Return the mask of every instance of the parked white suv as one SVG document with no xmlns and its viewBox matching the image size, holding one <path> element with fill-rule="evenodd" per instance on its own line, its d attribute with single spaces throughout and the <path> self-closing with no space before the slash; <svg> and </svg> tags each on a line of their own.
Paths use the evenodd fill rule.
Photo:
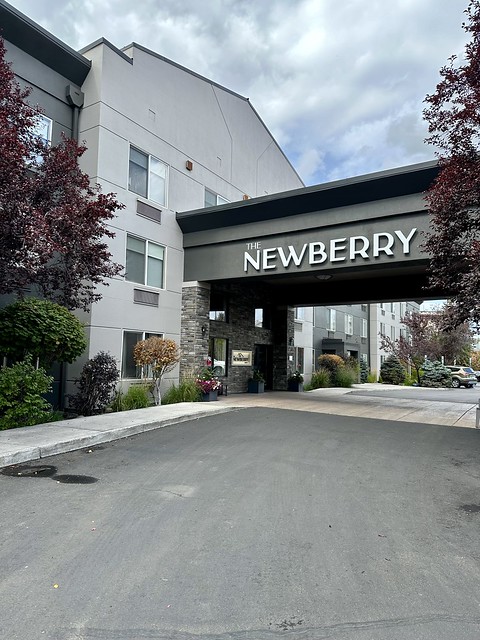
<svg viewBox="0 0 480 640">
<path fill-rule="evenodd" d="M 452 365 L 447 365 L 446 368 L 450 370 L 452 374 L 452 381 L 451 386 L 454 388 L 459 388 L 461 385 L 467 388 L 471 388 L 475 386 L 477 382 L 477 378 L 474 371 L 471 367 Z"/>
</svg>

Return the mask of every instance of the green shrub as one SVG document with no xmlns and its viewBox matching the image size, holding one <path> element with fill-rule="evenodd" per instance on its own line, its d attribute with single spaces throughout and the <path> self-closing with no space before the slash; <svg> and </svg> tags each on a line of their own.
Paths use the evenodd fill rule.
<svg viewBox="0 0 480 640">
<path fill-rule="evenodd" d="M 116 394 L 110 406 L 113 412 L 120 411 L 124 411 L 145 408 L 151 405 L 151 400 L 150 385 L 140 384 L 141 385 L 136 384 L 129 387 L 126 393 L 119 391 Z"/>
<path fill-rule="evenodd" d="M 406 376 L 406 371 L 398 358 L 393 355 L 389 355 L 381 366 L 381 371 L 380 373 L 382 382 L 396 385 L 403 384 Z"/>
<path fill-rule="evenodd" d="M 53 378 L 47 375 L 44 369 L 37 369 L 32 365 L 30 355 L 25 360 L 17 363 L 10 367 L 0 368 L 0 430 L 33 425 L 48 421 L 52 407 L 41 395 L 51 391 Z"/>
<path fill-rule="evenodd" d="M 336 387 L 350 387 L 357 382 L 358 378 L 358 374 L 356 370 L 351 368 L 350 366 L 345 366 L 338 368 L 332 381 L 332 385 Z"/>
<path fill-rule="evenodd" d="M 162 397 L 162 404 L 171 404 L 183 402 L 196 402 L 201 400 L 201 390 L 193 379 L 184 379 L 177 385 L 173 384 Z"/>
<path fill-rule="evenodd" d="M 311 380 L 308 386 L 308 390 L 320 388 L 326 388 L 331 386 L 331 375 L 329 371 L 325 368 L 321 367 L 320 369 L 312 373 Z"/>
<path fill-rule="evenodd" d="M 111 355 L 103 351 L 98 353 L 95 357 L 87 361 L 82 370 L 81 377 L 75 381 L 79 389 L 77 395 L 69 395 L 70 406 L 82 415 L 89 416 L 103 412 L 112 399 L 119 376 L 115 358 Z"/>
<path fill-rule="evenodd" d="M 450 387 L 452 378 L 451 371 L 444 366 L 441 362 L 437 361 L 433 362 L 428 360 L 424 363 L 423 374 L 421 381 L 422 386 L 429 387 Z"/>
<path fill-rule="evenodd" d="M 37 357 L 41 366 L 47 368 L 55 361 L 72 363 L 86 348 L 86 340 L 84 326 L 73 313 L 58 304 L 45 300 L 34 298 L 27 298 L 15 302 L 0 310 L 0 353 L 7 356 L 14 361 L 22 361 L 27 353 L 32 355 L 35 363 Z"/>
<path fill-rule="evenodd" d="M 368 382 L 368 378 L 369 372 L 368 365 L 366 361 L 362 359 L 360 362 L 360 382 L 362 383 L 366 383 Z"/>
<path fill-rule="evenodd" d="M 368 373 L 367 380 L 368 383 L 376 383 L 378 380 L 378 376 L 376 371 L 373 371 Z"/>
</svg>

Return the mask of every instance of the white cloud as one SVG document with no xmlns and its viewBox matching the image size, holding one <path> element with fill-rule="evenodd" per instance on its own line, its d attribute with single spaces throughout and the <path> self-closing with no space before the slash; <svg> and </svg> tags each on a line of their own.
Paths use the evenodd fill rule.
<svg viewBox="0 0 480 640">
<path fill-rule="evenodd" d="M 103 36 L 119 47 L 135 41 L 248 97 L 306 182 L 313 183 L 417 162 L 433 157 L 433 150 L 424 146 L 425 128 L 421 118 L 422 102 L 426 94 L 434 91 L 440 69 L 452 54 L 461 54 L 467 38 L 461 27 L 467 0 L 449 0 L 439 9 L 438 0 L 294 0 L 206 0 L 200 4 L 197 0 L 144 0 L 137 4 L 124 0 L 11 0 L 12 4 L 74 48 L 79 48 Z"/>
</svg>

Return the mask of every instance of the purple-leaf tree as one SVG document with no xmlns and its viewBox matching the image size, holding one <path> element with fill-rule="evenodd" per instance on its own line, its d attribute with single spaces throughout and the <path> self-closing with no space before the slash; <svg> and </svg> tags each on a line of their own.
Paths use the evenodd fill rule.
<svg viewBox="0 0 480 640">
<path fill-rule="evenodd" d="M 480 321 L 480 0 L 471 0 L 466 12 L 467 20 L 462 26 L 472 39 L 466 46 L 464 64 L 458 65 L 456 57 L 452 55 L 448 64 L 440 70 L 441 79 L 432 95 L 427 95 L 424 117 L 428 124 L 429 134 L 425 141 L 435 146 L 439 160 L 440 173 L 426 195 L 431 217 L 431 231 L 428 235 L 424 246 L 431 256 L 430 271 L 430 285 L 446 290 L 451 300 L 452 313 L 450 318 L 455 326 L 467 320 Z"/>
<path fill-rule="evenodd" d="M 113 262 L 106 240 L 114 235 L 107 224 L 123 206 L 116 199 L 114 194 L 101 194 L 99 185 L 92 185 L 87 175 L 79 169 L 78 160 L 87 149 L 75 141 L 64 137 L 59 145 L 51 146 L 43 142 L 35 132 L 41 110 L 28 104 L 29 88 L 22 89 L 16 81 L 10 65 L 5 61 L 5 44 L 0 38 L 0 168 L 0 294 L 12 293 L 21 297 L 26 288 L 37 290 L 45 297 L 70 309 L 85 308 L 102 297 L 96 287 L 122 271 L 122 266 Z"/>
</svg>

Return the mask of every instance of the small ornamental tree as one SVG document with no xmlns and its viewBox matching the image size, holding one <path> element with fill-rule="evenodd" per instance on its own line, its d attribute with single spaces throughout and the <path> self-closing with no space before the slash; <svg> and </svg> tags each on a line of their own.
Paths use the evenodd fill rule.
<svg viewBox="0 0 480 640">
<path fill-rule="evenodd" d="M 0 294 L 12 293 L 22 297 L 27 287 L 38 290 L 47 298 L 61 304 L 69 309 L 86 308 L 101 297 L 95 287 L 100 284 L 108 284 L 106 279 L 117 275 L 122 269 L 121 265 L 113 263 L 105 239 L 115 236 L 106 223 L 115 217 L 115 211 L 124 207 L 115 198 L 114 194 L 101 194 L 99 186 L 90 184 L 89 177 L 79 169 L 78 161 L 87 148 L 74 140 L 64 138 L 60 144 L 51 146 L 43 142 L 35 132 L 41 113 L 39 108 L 30 106 L 27 101 L 31 90 L 19 88 L 10 65 L 5 61 L 5 44 L 0 38 L 0 185 Z"/>
<path fill-rule="evenodd" d="M 58 304 L 45 300 L 33 298 L 25 298 L 0 309 L 0 355 L 5 356 L 14 361 L 22 361 L 26 354 L 32 354 L 34 361 L 38 358 L 38 364 L 48 369 L 54 362 L 72 362 L 83 353 L 86 347 L 86 339 L 83 325 L 74 314 Z"/>
<path fill-rule="evenodd" d="M 148 339 L 137 342 L 133 350 L 133 355 L 136 365 L 142 367 L 142 378 L 152 378 L 154 401 L 156 405 L 161 405 L 161 382 L 164 375 L 168 372 L 173 369 L 180 359 L 180 353 L 179 348 L 174 340 L 152 336 Z"/>
<path fill-rule="evenodd" d="M 86 416 L 102 413 L 114 397 L 117 382 L 119 378 L 119 373 L 115 358 L 111 355 L 102 351 L 86 362 L 82 370 L 80 378 L 74 381 L 78 388 L 78 393 L 69 397 L 71 406 L 79 413 Z"/>
<path fill-rule="evenodd" d="M 426 96 L 424 117 L 428 124 L 429 135 L 425 141 L 435 146 L 439 160 L 440 171 L 426 197 L 431 217 L 431 230 L 423 247 L 431 254 L 430 269 L 430 285 L 448 292 L 452 303 L 452 321 L 457 325 L 467 320 L 480 321 L 480 72 L 480 0 L 470 0 L 466 13 L 467 21 L 461 26 L 472 37 L 465 50 L 465 64 L 457 65 L 456 56 L 451 57 L 448 64 L 440 70 L 441 80 L 437 85 L 435 93 Z"/>
</svg>

